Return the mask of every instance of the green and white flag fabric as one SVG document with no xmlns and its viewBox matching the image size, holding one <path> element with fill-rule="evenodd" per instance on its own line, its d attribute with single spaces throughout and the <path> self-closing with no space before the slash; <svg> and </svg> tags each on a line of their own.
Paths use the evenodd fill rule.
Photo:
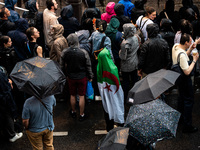
<svg viewBox="0 0 200 150">
<path fill-rule="evenodd" d="M 124 123 L 124 95 L 120 82 L 119 77 L 118 70 L 116 66 L 111 58 L 110 51 L 105 48 L 99 53 L 98 57 L 97 74 L 97 78 L 99 90 L 102 100 L 102 102 L 104 109 L 109 115 L 109 120 L 114 119 L 114 122 L 120 123 Z"/>
</svg>

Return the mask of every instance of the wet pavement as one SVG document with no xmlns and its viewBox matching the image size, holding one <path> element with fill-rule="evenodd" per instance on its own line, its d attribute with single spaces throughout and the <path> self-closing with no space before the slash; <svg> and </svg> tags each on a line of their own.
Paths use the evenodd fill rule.
<svg viewBox="0 0 200 150">
<path fill-rule="evenodd" d="M 78 118 L 74 119 L 70 117 L 69 112 L 70 108 L 69 105 L 69 101 L 65 101 L 63 102 L 58 102 L 54 112 L 54 118 L 55 128 L 54 132 L 56 133 L 62 134 L 61 132 L 67 133 L 69 135 L 61 136 L 54 136 L 54 144 L 55 150 L 93 150 L 97 149 L 97 142 L 105 135 L 95 135 L 95 130 L 105 130 L 105 123 L 103 114 L 103 110 L 101 101 L 93 101 L 89 104 L 86 105 L 86 111 L 89 115 L 88 119 L 82 122 L 79 121 Z M 178 126 L 177 134 L 176 138 L 174 138 L 167 140 L 161 141 L 156 144 L 156 150 L 200 150 L 200 130 L 196 133 L 188 134 L 182 134 L 182 125 Z M 32 148 L 24 131 L 24 136 L 20 139 L 13 143 L 8 142 L 3 139 L 0 140 L 0 150 L 31 150 Z M 199 92 L 195 94 L 195 101 L 193 115 L 193 124 L 200 129 L 200 103 L 199 96 L 200 98 L 200 94 Z M 177 107 L 177 91 L 173 90 L 166 98 L 166 103 L 176 109 Z M 128 111 L 129 107 L 126 105 L 126 114 Z"/>
</svg>

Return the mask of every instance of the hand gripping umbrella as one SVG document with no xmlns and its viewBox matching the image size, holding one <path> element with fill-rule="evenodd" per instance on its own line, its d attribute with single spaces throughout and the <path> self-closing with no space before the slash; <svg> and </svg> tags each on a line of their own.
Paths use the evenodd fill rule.
<svg viewBox="0 0 200 150">
<path fill-rule="evenodd" d="M 61 92 L 63 90 L 66 79 L 65 76 L 59 67 L 54 61 L 45 59 L 40 57 L 35 57 L 17 63 L 12 71 L 10 75 L 11 78 L 15 83 L 19 89 L 20 90 L 25 92 L 36 97 L 36 98 L 41 99 L 51 95 L 57 94 Z"/>
<path fill-rule="evenodd" d="M 135 104 L 139 104 L 153 100 L 155 100 L 161 94 L 174 85 L 176 80 L 180 75 L 180 74 L 173 71 L 162 69 L 158 71 L 147 75 L 146 77 L 139 81 L 135 83 L 135 84 L 128 94 L 128 102 L 135 105 Z"/>
</svg>

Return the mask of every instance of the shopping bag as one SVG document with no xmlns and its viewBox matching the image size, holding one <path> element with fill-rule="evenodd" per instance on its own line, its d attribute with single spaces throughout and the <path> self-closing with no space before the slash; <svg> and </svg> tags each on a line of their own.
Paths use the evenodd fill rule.
<svg viewBox="0 0 200 150">
<path fill-rule="evenodd" d="M 87 84 L 86 95 L 86 99 L 88 99 L 93 100 L 94 98 L 94 91 L 92 86 L 92 82 L 88 81 Z"/>
</svg>

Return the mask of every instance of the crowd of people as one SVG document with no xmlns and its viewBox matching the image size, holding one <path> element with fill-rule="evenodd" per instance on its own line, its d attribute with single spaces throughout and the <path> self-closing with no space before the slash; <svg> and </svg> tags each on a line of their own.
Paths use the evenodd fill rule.
<svg viewBox="0 0 200 150">
<path fill-rule="evenodd" d="M 85 97 L 87 81 L 92 82 L 94 90 L 94 100 L 99 100 L 101 98 L 98 86 L 97 72 L 98 64 L 98 55 L 101 50 L 105 48 L 108 52 L 107 57 L 113 61 L 118 71 L 118 75 L 122 77 L 122 88 L 124 93 L 123 102 L 125 103 L 127 98 L 128 92 L 135 83 L 149 74 L 157 71 L 161 69 L 170 69 L 173 64 L 179 64 L 184 73 L 178 80 L 177 84 L 179 92 L 178 104 L 178 109 L 182 114 L 180 121 L 184 123 L 183 133 L 196 132 L 198 129 L 192 125 L 192 110 L 194 102 L 194 94 L 191 77 L 200 73 L 198 54 L 194 55 L 193 50 L 198 49 L 200 42 L 200 19 L 198 7 L 193 4 L 193 0 L 182 0 L 183 5 L 178 12 L 174 10 L 175 4 L 174 0 L 166 0 L 165 7 L 159 14 L 153 7 L 145 6 L 147 0 L 135 0 L 133 4 L 130 0 L 121 0 L 117 3 L 113 2 L 109 2 L 106 6 L 106 12 L 101 14 L 100 10 L 95 5 L 96 0 L 86 0 L 88 8 L 84 11 L 80 22 L 73 16 L 74 12 L 72 5 L 68 5 L 62 8 L 59 18 L 55 13 L 58 8 L 57 0 L 46 0 L 46 8 L 43 12 L 39 12 L 39 6 L 36 0 L 31 0 L 25 1 L 25 8 L 30 11 L 23 13 L 22 17 L 14 10 L 15 0 L 5 0 L 5 6 L 0 9 L 0 71 L 0 117 L 3 121 L 2 128 L 5 128 L 4 133 L 11 143 L 22 137 L 22 128 L 19 132 L 14 129 L 14 122 L 22 113 L 22 121 L 29 139 L 34 149 L 41 149 L 43 146 L 53 150 L 53 128 L 54 130 L 53 117 L 44 109 L 38 109 L 41 104 L 35 97 L 31 97 L 19 91 L 14 83 L 9 79 L 9 75 L 17 62 L 37 56 L 51 59 L 59 64 L 67 79 L 67 83 L 68 90 L 65 89 L 61 94 L 44 98 L 42 101 L 48 103 L 48 108 L 52 111 L 57 101 L 61 101 L 67 98 L 67 94 L 70 99 L 71 109 L 69 113 L 73 118 L 77 118 L 76 103 L 79 99 L 79 121 L 83 121 L 89 117 L 85 113 Z M 118 122 L 108 112 L 104 111 L 107 131 L 111 130 L 115 121 L 119 126 L 123 126 L 123 122 Z M 100 60 L 103 61 L 103 55 Z M 194 69 L 196 73 L 192 73 Z M 109 121 L 112 121 L 111 126 Z"/>
</svg>

